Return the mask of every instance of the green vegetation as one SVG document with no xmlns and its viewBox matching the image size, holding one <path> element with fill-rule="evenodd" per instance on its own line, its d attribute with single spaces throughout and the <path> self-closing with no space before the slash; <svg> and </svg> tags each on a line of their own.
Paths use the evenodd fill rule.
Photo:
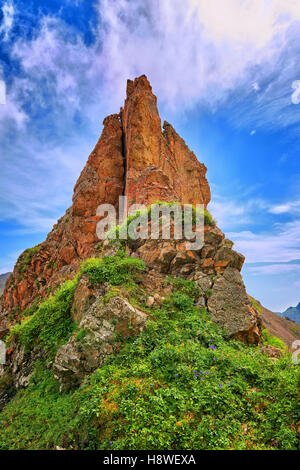
<svg viewBox="0 0 300 470">
<path fill-rule="evenodd" d="M 287 351 L 287 347 L 283 341 L 279 338 L 274 335 L 271 335 L 266 328 L 262 332 L 262 340 L 264 345 L 268 345 L 273 346 L 282 350 L 286 352 Z"/>
<path fill-rule="evenodd" d="M 137 210 L 135 214 L 127 217 L 122 223 L 123 224 L 111 228 L 106 234 L 106 238 L 112 241 L 118 240 L 124 244 L 126 240 L 123 240 L 123 234 L 125 235 L 127 234 L 128 239 L 130 242 L 130 236 L 128 233 L 128 228 L 131 222 L 135 220 L 140 217 L 144 217 L 150 223 L 151 208 L 151 204 L 144 210 Z M 215 226 L 216 223 L 209 212 L 210 211 L 204 210 L 203 213 L 204 220 L 204 224 L 209 225 Z M 174 205 L 180 205 L 180 203 L 176 201 L 168 202 L 161 201 L 157 201 L 153 204 L 162 207 L 164 206 L 171 207 Z M 192 223 L 195 224 L 196 222 L 196 207 L 191 206 L 192 212 Z M 185 214 L 182 212 L 182 221 L 184 221 Z"/>
<path fill-rule="evenodd" d="M 86 335 L 86 330 L 83 328 L 81 328 L 76 334 L 75 340 L 77 341 L 75 342 L 80 342 Z"/>
<path fill-rule="evenodd" d="M 21 390 L 5 408 L 5 409 L 0 415 L 0 450 L 7 450 L 22 449 L 26 450 L 47 449 L 55 449 L 57 443 L 61 442 L 64 434 L 76 421 L 74 414 L 74 407 L 72 401 L 72 394 L 59 394 L 59 385 L 50 371 L 46 369 L 43 363 L 38 363 L 30 386 L 25 390 Z"/>
<path fill-rule="evenodd" d="M 81 265 L 81 274 L 88 274 L 91 284 L 97 284 L 107 282 L 113 285 L 118 285 L 123 284 L 133 279 L 134 275 L 145 270 L 145 265 L 143 261 L 135 257 L 128 257 L 123 250 L 119 250 L 116 256 L 108 256 L 101 259 L 97 258 L 93 258 L 86 261 Z"/>
<path fill-rule="evenodd" d="M 20 256 L 18 260 L 17 267 L 19 273 L 22 274 L 26 271 L 27 267 L 31 262 L 32 259 L 35 254 L 37 254 L 41 247 L 42 246 L 37 245 L 37 246 L 25 250 Z"/>
<path fill-rule="evenodd" d="M 254 308 L 258 311 L 258 313 L 262 314 L 263 313 L 262 308 L 258 301 L 255 298 L 251 297 L 252 304 Z"/>
<path fill-rule="evenodd" d="M 88 274 L 91 284 L 109 282 L 113 285 L 124 283 L 131 281 L 136 273 L 144 270 L 145 266 L 142 260 L 132 257 L 127 257 L 124 251 L 119 251 L 116 256 L 103 257 L 102 259 L 95 258 L 86 260 L 82 265 L 80 273 L 71 281 L 65 282 L 62 287 L 57 290 L 55 294 L 44 301 L 38 306 L 35 304 L 23 313 L 23 318 L 20 324 L 15 325 L 10 331 L 8 342 L 9 344 L 13 338 L 17 338 L 24 347 L 26 352 L 31 351 L 35 345 L 39 344 L 46 352 L 50 352 L 52 357 L 59 347 L 67 341 L 76 328 L 70 314 L 74 291 L 82 274 Z"/>
<path fill-rule="evenodd" d="M 184 279 L 180 278 L 173 278 L 175 277 L 168 276 L 166 280 L 167 283 L 172 285 L 174 290 L 178 293 L 182 293 L 191 298 L 195 301 L 198 299 L 200 292 L 199 287 L 197 287 L 194 281 Z"/>
<path fill-rule="evenodd" d="M 299 420 L 298 394 L 299 366 L 291 364 L 289 354 L 274 362 L 262 354 L 259 347 L 251 347 L 234 340 L 228 341 L 219 327 L 211 322 L 206 310 L 196 307 L 197 289 L 192 281 L 168 278 L 173 290 L 160 308 L 155 307 L 148 311 L 151 316 L 145 329 L 139 336 L 127 339 L 119 355 L 109 357 L 104 366 L 93 374 L 86 385 L 67 393 L 59 393 L 59 385 L 42 363 L 37 364 L 30 386 L 16 395 L 0 414 L 0 449 L 52 449 L 57 446 L 72 449 L 297 449 L 296 424 Z M 89 275 L 91 282 L 110 282 L 128 289 L 141 309 L 147 312 L 139 287 L 133 288 L 135 276 L 143 266 L 120 252 L 117 256 L 101 260 L 90 260 L 82 265 L 81 272 Z M 49 346 L 66 339 L 72 328 L 62 328 L 61 322 L 65 314 L 59 314 L 54 325 L 40 309 L 43 321 L 36 319 L 31 327 L 31 333 Z M 50 317 L 54 315 L 53 303 L 61 311 L 68 312 L 71 302 L 75 280 L 62 287 L 48 303 Z M 23 339 L 29 337 L 29 331 L 23 328 Z M 85 334 L 80 330 L 77 334 L 77 340 Z M 50 323 L 52 328 L 50 339 Z"/>
<path fill-rule="evenodd" d="M 32 315 L 24 317 L 21 323 L 16 325 L 11 329 L 8 342 L 17 337 L 21 344 L 23 344 L 27 353 L 36 345 L 40 344 L 44 350 L 54 354 L 60 345 L 66 342 L 76 327 L 74 324 L 70 315 L 70 309 L 74 291 L 77 284 L 77 278 L 72 281 L 68 281 L 56 292 L 54 296 L 50 296 L 47 300 L 43 301 Z"/>
</svg>

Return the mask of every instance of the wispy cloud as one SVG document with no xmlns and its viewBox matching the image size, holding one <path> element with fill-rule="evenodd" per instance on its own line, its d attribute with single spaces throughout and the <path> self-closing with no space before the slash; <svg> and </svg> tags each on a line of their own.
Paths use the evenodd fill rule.
<svg viewBox="0 0 300 470">
<path fill-rule="evenodd" d="M 12 27 L 15 13 L 15 8 L 12 1 L 10 0 L 6 2 L 5 2 L 1 9 L 2 10 L 2 14 L 3 16 L 2 21 L 0 24 L 0 37 L 3 36 L 3 40 L 6 41 L 8 40 L 9 34 Z"/>
<path fill-rule="evenodd" d="M 268 209 L 269 205 L 267 202 L 262 199 L 255 197 L 250 193 L 254 191 L 255 187 L 251 188 L 253 189 L 248 188 L 249 192 L 237 192 L 236 197 L 234 198 L 223 197 L 215 193 L 212 201 L 209 205 L 209 209 L 218 224 L 224 231 L 231 230 L 235 227 L 240 229 L 244 226 L 249 226 L 254 223 L 259 223 L 258 217 L 263 217 L 264 212 Z"/>
<path fill-rule="evenodd" d="M 276 263 L 260 264 L 255 266 L 249 265 L 247 267 L 248 272 L 254 275 L 270 275 L 272 276 L 280 274 L 280 275 L 290 273 L 295 273 L 300 275 L 300 259 L 298 262 L 288 263 Z"/>
<path fill-rule="evenodd" d="M 250 231 L 232 232 L 227 234 L 235 243 L 236 249 L 244 254 L 248 263 L 267 262 L 289 262 L 295 260 L 300 259 L 300 220 L 295 220 L 295 221 L 282 224 L 277 224 L 271 228 L 272 230 L 266 231 L 259 233 L 254 233 Z"/>
<path fill-rule="evenodd" d="M 49 149 L 47 143 L 37 145 L 36 141 L 29 138 L 23 144 L 19 141 L 15 147 L 14 155 L 8 160 L 4 162 L 0 176 L 1 193 L 0 198 L 0 220 L 16 220 L 23 229 L 18 229 L 25 233 L 47 232 L 71 203 L 71 193 L 74 182 L 77 178 L 92 147 L 77 140 L 67 146 L 61 146 L 57 145 Z M 30 147 L 30 159 L 26 159 L 26 165 L 23 165 L 24 154 Z M 55 153 L 55 161 L 52 159 Z"/>
<path fill-rule="evenodd" d="M 292 201 L 285 203 L 277 205 L 274 205 L 269 208 L 269 212 L 273 214 L 281 214 L 290 213 L 295 216 L 299 216 L 300 214 L 300 200 L 295 200 L 297 201 Z"/>
<path fill-rule="evenodd" d="M 117 91 L 118 99 L 125 77 L 147 72 L 161 99 L 172 108 L 181 106 L 192 107 L 196 102 L 203 101 L 214 107 L 223 102 L 233 90 L 239 89 L 245 95 L 254 90 L 248 85 L 252 82 L 260 104 L 258 112 L 262 113 L 265 104 L 270 105 L 269 100 L 273 98 L 279 106 L 285 107 L 288 94 L 290 105 L 291 85 L 299 68 L 296 57 L 290 56 L 298 47 L 295 41 L 297 23 L 300 19 L 300 4 L 292 0 L 256 0 L 244 2 L 237 0 L 216 0 L 211 4 L 205 0 L 188 0 L 184 2 L 177 0 L 155 0 L 128 2 L 124 0 L 116 1 L 102 0 L 99 4 L 99 11 L 104 29 L 99 30 L 99 35 L 103 41 L 103 48 L 100 59 L 102 64 L 107 85 Z M 280 66 L 285 57 L 294 64 L 284 69 Z M 272 81 L 273 95 L 267 92 Z"/>
</svg>

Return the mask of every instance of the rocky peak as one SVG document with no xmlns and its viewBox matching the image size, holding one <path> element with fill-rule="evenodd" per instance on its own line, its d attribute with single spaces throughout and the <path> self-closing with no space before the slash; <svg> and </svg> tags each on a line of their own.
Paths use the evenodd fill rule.
<svg viewBox="0 0 300 470">
<path fill-rule="evenodd" d="M 210 189 L 206 177 L 206 167 L 200 163 L 171 125 L 164 121 L 163 131 L 157 105 L 157 100 L 145 75 L 132 81 L 128 81 L 127 90 L 127 96 L 124 108 L 121 112 L 122 116 L 125 148 L 126 176 L 125 193 L 130 201 L 142 204 L 150 204 L 158 200 L 170 201 L 175 200 L 183 203 L 202 204 L 206 207 L 210 200 Z"/>
<path fill-rule="evenodd" d="M 21 311 L 31 304 L 37 296 L 44 296 L 67 275 L 71 276 L 80 260 L 95 254 L 96 247 L 99 242 L 96 235 L 96 225 L 100 218 L 96 214 L 98 205 L 108 202 L 118 208 L 119 195 L 127 195 L 129 204 L 136 203 L 148 205 L 158 200 L 171 201 L 175 200 L 184 203 L 202 204 L 206 207 L 210 200 L 210 190 L 206 177 L 206 168 L 189 149 L 169 123 L 164 123 L 163 130 L 157 106 L 157 99 L 146 76 L 142 76 L 133 80 L 127 80 L 127 94 L 124 106 L 119 113 L 104 118 L 102 133 L 83 170 L 75 186 L 72 205 L 54 227 L 44 242 L 33 249 L 26 250 L 19 258 L 10 281 L 4 292 L 1 302 L 2 317 L 10 310 Z"/>
<path fill-rule="evenodd" d="M 46 297 L 64 280 L 73 278 L 78 269 L 79 262 L 87 257 L 98 256 L 99 240 L 96 233 L 96 226 L 101 217 L 97 215 L 97 207 L 101 204 L 111 204 L 118 210 L 119 196 L 127 196 L 129 205 L 135 203 L 148 205 L 159 200 L 168 202 L 177 201 L 186 204 L 203 204 L 205 209 L 210 200 L 210 190 L 206 177 L 206 169 L 170 124 L 165 121 L 162 127 L 157 105 L 157 100 L 145 75 L 128 82 L 125 104 L 119 113 L 104 118 L 102 133 L 75 185 L 72 205 L 54 227 L 44 243 L 26 251 L 20 256 L 1 300 L 0 328 L 4 331 L 7 325 L 6 319 L 14 312 L 14 321 L 18 320 L 19 314 L 38 298 Z M 184 240 L 146 240 L 134 246 L 127 245 L 128 253 L 142 258 L 155 277 L 160 273 L 191 279 L 204 286 L 200 304 L 209 310 L 214 320 L 225 328 L 230 335 L 255 344 L 260 341 L 259 321 L 246 292 L 240 273 L 244 260 L 243 256 L 232 250 L 233 243 L 225 239 L 224 235 L 212 220 L 205 225 L 204 246 L 201 250 L 189 251 Z M 105 255 L 110 248 L 102 242 L 101 249 Z"/>
</svg>

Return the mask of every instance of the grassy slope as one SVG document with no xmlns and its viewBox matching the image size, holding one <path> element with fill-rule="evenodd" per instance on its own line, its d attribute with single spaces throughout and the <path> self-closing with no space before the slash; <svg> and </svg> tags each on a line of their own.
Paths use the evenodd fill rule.
<svg viewBox="0 0 300 470">
<path fill-rule="evenodd" d="M 288 355 L 274 363 L 264 356 L 257 347 L 249 347 L 239 342 L 226 340 L 220 328 L 211 322 L 206 312 L 195 306 L 196 290 L 192 282 L 177 280 L 172 282 L 173 292 L 161 308 L 147 309 L 144 304 L 145 295 L 131 277 L 122 278 L 116 265 L 124 262 L 124 258 L 118 258 L 102 266 L 99 261 L 86 264 L 84 270 L 95 283 L 104 278 L 115 284 L 122 283 L 126 288 L 131 301 L 147 311 L 151 318 L 146 329 L 139 337 L 128 340 L 118 355 L 109 359 L 104 367 L 95 372 L 85 386 L 68 393 L 59 394 L 59 386 L 43 362 L 38 363 L 32 383 L 27 389 L 19 392 L 0 414 L 0 449 L 39 449 L 61 447 L 87 449 L 292 449 L 297 447 L 296 424 L 299 420 L 299 408 L 297 409 L 297 392 L 299 381 L 299 367 L 292 364 Z M 51 354 L 53 354 L 53 343 L 49 337 Z M 64 310 L 67 296 L 63 296 Z"/>
</svg>

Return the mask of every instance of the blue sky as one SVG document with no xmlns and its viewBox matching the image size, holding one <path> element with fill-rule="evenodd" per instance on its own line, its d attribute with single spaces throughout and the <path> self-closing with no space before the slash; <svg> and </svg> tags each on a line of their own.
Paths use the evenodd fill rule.
<svg viewBox="0 0 300 470">
<path fill-rule="evenodd" d="M 69 0 L 0 0 L 0 79 L 6 83 L 6 105 L 0 105 L 0 273 L 11 270 L 19 254 L 25 249 L 42 241 L 55 222 L 71 204 L 73 186 L 101 132 L 103 117 L 118 111 L 124 100 L 126 79 L 146 73 L 158 98 L 161 117 L 171 122 L 198 157 L 208 168 L 207 174 L 212 190 L 210 209 L 222 229 L 246 257 L 243 273 L 248 292 L 259 299 L 267 307 L 279 312 L 300 301 L 300 124 L 300 5 L 298 0 L 216 0 L 209 2 L 202 0 L 103 0 L 99 1 Z"/>
</svg>

